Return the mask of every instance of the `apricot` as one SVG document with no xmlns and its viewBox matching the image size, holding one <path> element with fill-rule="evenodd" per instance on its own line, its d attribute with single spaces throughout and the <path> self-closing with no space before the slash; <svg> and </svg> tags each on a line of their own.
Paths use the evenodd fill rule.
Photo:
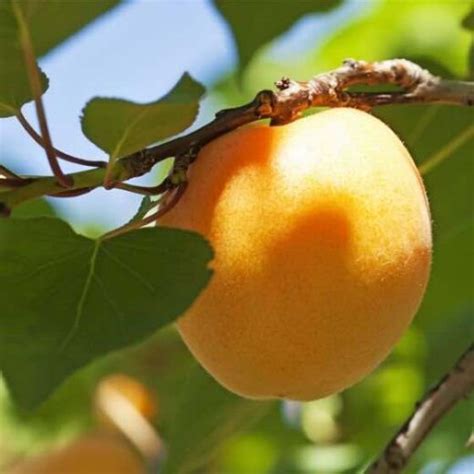
<svg viewBox="0 0 474 474">
<path fill-rule="evenodd" d="M 157 414 L 157 400 L 147 388 L 137 380 L 125 374 L 119 373 L 115 373 L 102 378 L 96 388 L 95 395 L 95 404 L 98 420 L 104 428 L 117 429 L 116 423 L 105 410 L 110 402 L 110 398 L 117 394 L 130 403 L 133 408 L 146 419 L 150 420 Z"/>
<path fill-rule="evenodd" d="M 91 433 L 80 438 L 61 448 L 22 461 L 12 467 L 8 474 L 145 474 L 147 471 L 144 458 L 156 456 L 161 445 L 158 436 L 153 430 L 152 425 L 147 424 L 146 420 L 152 418 L 157 413 L 157 405 L 155 399 L 149 390 L 137 380 L 125 374 L 117 373 L 103 378 L 97 386 L 94 399 L 96 414 L 102 432 Z M 123 432 L 124 425 L 128 429 Z M 134 412 L 130 417 L 130 410 Z"/>
<path fill-rule="evenodd" d="M 95 392 L 94 403 L 97 421 L 101 430 L 110 434 L 121 434 L 147 459 L 155 459 L 162 453 L 162 442 L 158 433 L 149 421 L 157 415 L 158 409 L 157 397 L 144 385 L 134 378 L 122 373 L 116 373 L 103 378 L 98 384 Z"/>
<path fill-rule="evenodd" d="M 322 112 L 280 127 L 263 125 L 244 127 L 220 137 L 203 148 L 190 170 L 188 189 L 177 206 L 160 220 L 158 224 L 197 231 L 207 237 L 215 250 L 214 275 L 209 285 L 177 323 L 179 331 L 190 350 L 215 379 L 230 390 L 245 397 L 308 400 L 321 398 L 349 387 L 371 372 L 386 356 L 409 325 L 421 302 L 430 272 L 432 239 L 429 207 L 422 181 L 408 152 L 397 136 L 380 120 L 362 111 L 340 108 Z"/>
<path fill-rule="evenodd" d="M 89 435 L 58 450 L 34 457 L 18 464 L 8 471 L 9 474 L 146 474 L 145 465 L 136 453 L 121 439 L 98 435 Z"/>
</svg>

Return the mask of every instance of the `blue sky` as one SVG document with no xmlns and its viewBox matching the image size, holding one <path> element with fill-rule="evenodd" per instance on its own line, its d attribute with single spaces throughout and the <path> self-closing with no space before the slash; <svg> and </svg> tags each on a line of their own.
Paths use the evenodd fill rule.
<svg viewBox="0 0 474 474">
<path fill-rule="evenodd" d="M 155 101 L 172 87 L 184 71 L 189 71 L 196 79 L 208 86 L 221 76 L 235 67 L 236 53 L 233 39 L 227 26 L 208 0 L 131 0 L 104 16 L 40 61 L 41 66 L 50 78 L 50 87 L 44 99 L 53 140 L 56 147 L 81 157 L 106 159 L 105 154 L 86 139 L 80 130 L 79 115 L 86 102 L 95 96 L 119 97 L 140 102 Z M 140 202 L 141 197 L 120 191 L 96 190 L 90 194 L 72 199 L 52 200 L 60 213 L 78 228 L 94 221 L 107 228 L 119 225 L 132 215 Z M 14 118 L 0 121 L 0 161 L 20 172 L 35 174 L 50 174 L 43 152 L 24 132 Z M 353 0 L 344 8 L 322 17 L 314 17 L 305 19 L 286 35 L 284 41 L 277 42 L 271 52 L 283 57 L 312 46 L 328 30 L 348 17 L 347 13 L 355 11 L 358 0 Z M 24 109 L 25 114 L 36 127 L 34 108 L 29 104 Z M 72 171 L 78 168 L 62 161 L 65 171 Z M 211 111 L 205 107 L 207 119 Z M 145 181 L 153 180 L 151 174 Z"/>
<path fill-rule="evenodd" d="M 39 62 L 50 79 L 50 87 L 44 98 L 49 123 L 55 146 L 78 156 L 105 159 L 105 154 L 85 138 L 80 130 L 79 115 L 86 102 L 94 96 L 114 96 L 142 102 L 155 100 L 171 88 L 185 70 L 207 85 L 234 65 L 235 58 L 232 41 L 224 24 L 208 2 L 199 0 L 177 1 L 138 0 L 130 1 L 101 18 Z M 107 227 L 118 225 L 129 217 L 141 199 L 126 192 L 97 190 L 89 195 L 72 199 L 53 200 L 72 223 L 80 226 L 91 221 L 99 222 Z M 13 118 L 0 121 L 1 162 L 7 162 L 13 169 L 33 174 L 48 174 L 49 170 L 43 151 L 30 140 Z M 30 104 L 24 110 L 30 121 L 36 125 L 34 109 Z M 62 162 L 66 172 L 78 169 L 72 165 Z"/>
</svg>

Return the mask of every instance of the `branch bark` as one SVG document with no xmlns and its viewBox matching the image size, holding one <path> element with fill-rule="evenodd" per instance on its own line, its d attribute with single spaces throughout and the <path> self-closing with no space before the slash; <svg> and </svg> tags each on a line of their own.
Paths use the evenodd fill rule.
<svg viewBox="0 0 474 474">
<path fill-rule="evenodd" d="M 435 103 L 470 106 L 474 105 L 474 83 L 470 82 L 445 80 L 435 76 L 416 64 L 404 59 L 396 59 L 370 63 L 348 59 L 336 70 L 318 75 L 306 82 L 295 81 L 285 77 L 276 83 L 277 91 L 263 90 L 249 103 L 243 106 L 218 112 L 215 119 L 203 127 L 190 134 L 139 152 L 122 159 L 124 166 L 130 168 L 132 174 L 148 172 L 151 166 L 171 156 L 185 152 L 191 147 L 202 146 L 219 136 L 241 126 L 260 119 L 271 119 L 271 125 L 281 125 L 295 120 L 306 110 L 313 107 L 351 107 L 369 111 L 372 107 L 392 104 Z M 399 86 L 403 90 L 388 92 L 351 92 L 346 89 L 356 85 L 388 85 Z"/>
<path fill-rule="evenodd" d="M 474 345 L 471 345 L 454 366 L 425 396 L 418 404 L 414 411 L 397 433 L 388 444 L 377 460 L 367 469 L 366 474 L 394 474 L 402 472 L 411 457 L 422 442 L 436 424 L 456 403 L 470 395 L 474 388 Z"/>
<path fill-rule="evenodd" d="M 148 173 L 154 165 L 167 158 L 186 154 L 191 150 L 195 152 L 214 139 L 236 128 L 261 119 L 270 119 L 272 125 L 280 125 L 293 121 L 309 108 L 322 106 L 337 107 L 353 107 L 368 111 L 373 107 L 392 104 L 437 103 L 471 106 L 474 104 L 474 82 L 448 81 L 432 75 L 430 72 L 411 62 L 403 59 L 394 59 L 372 63 L 363 61 L 346 60 L 341 67 L 333 71 L 318 75 L 306 82 L 300 82 L 285 78 L 276 83 L 277 91 L 266 90 L 260 91 L 251 102 L 242 106 L 218 112 L 214 120 L 192 133 L 134 153 L 117 161 L 110 176 L 112 182 L 119 183 Z M 50 177 L 36 179 L 32 184 L 1 194 L 0 208 L 8 209 L 25 201 L 45 195 L 59 194 L 64 191 Z M 88 174 L 82 172 L 69 175 L 74 183 L 68 190 L 102 187 L 105 174 L 98 169 Z M 399 90 L 388 92 L 354 92 L 347 89 L 354 85 L 381 85 L 385 84 L 398 86 Z M 165 191 L 177 186 L 169 180 L 159 186 Z"/>
</svg>

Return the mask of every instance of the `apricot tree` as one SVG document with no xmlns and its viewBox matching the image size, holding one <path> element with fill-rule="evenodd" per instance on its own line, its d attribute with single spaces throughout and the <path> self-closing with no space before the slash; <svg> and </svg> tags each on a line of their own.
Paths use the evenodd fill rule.
<svg viewBox="0 0 474 474">
<path fill-rule="evenodd" d="M 85 105 L 80 123 L 85 136 L 108 155 L 108 162 L 84 159 L 57 149 L 53 143 L 42 98 L 48 87 L 48 79 L 35 60 L 117 2 L 110 0 L 92 3 L 22 0 L 11 0 L 0 3 L 0 117 L 15 117 L 27 133 L 44 151 L 51 170 L 51 176 L 31 176 L 0 165 L 0 368 L 13 400 L 24 409 L 36 409 L 73 373 L 104 355 L 142 342 L 175 320 L 185 341 L 200 362 L 224 386 L 245 397 L 312 400 L 340 392 L 369 374 L 386 356 L 408 326 L 420 304 L 427 284 L 431 261 L 431 218 L 422 178 L 454 151 L 467 146 L 473 135 L 472 118 L 459 112 L 464 130 L 417 168 L 401 140 L 381 121 L 370 114 L 387 105 L 439 104 L 455 114 L 474 104 L 473 82 L 440 77 L 408 59 L 389 59 L 372 62 L 348 59 L 338 68 L 303 82 L 284 77 L 276 82 L 276 90 L 262 90 L 247 104 L 219 111 L 211 122 L 185 135 L 180 135 L 194 123 L 205 88 L 186 72 L 170 92 L 155 102 L 140 104 L 120 99 L 94 98 Z M 68 224 L 54 217 L 20 218 L 24 204 L 44 197 L 73 198 L 99 188 L 124 190 L 144 196 L 138 212 L 124 225 L 93 239 L 75 233 Z M 471 347 L 418 407 L 367 472 L 399 472 L 438 419 L 474 387 L 474 353 Z M 299 2 L 267 28 L 246 25 L 249 17 L 261 15 L 260 2 L 215 1 L 236 35 L 242 67 L 249 62 L 253 50 L 277 36 L 308 11 L 329 9 L 339 2 L 327 0 L 314 7 L 313 2 Z M 174 160 L 168 175 L 154 186 L 131 185 L 128 181 L 146 174 L 170 157 Z M 181 467 L 172 436 L 182 436 L 184 446 L 195 443 L 197 435 L 190 430 L 189 439 L 181 431 L 170 435 L 169 472 L 191 472 L 195 465 Z M 40 130 L 34 129 L 21 110 L 30 101 L 35 105 Z M 61 159 L 90 169 L 67 174 L 62 171 Z M 335 109 L 302 117 L 315 106 Z M 253 405 L 245 405 L 241 418 L 251 417 Z M 193 406 L 188 400 L 182 415 L 188 415 Z"/>
</svg>

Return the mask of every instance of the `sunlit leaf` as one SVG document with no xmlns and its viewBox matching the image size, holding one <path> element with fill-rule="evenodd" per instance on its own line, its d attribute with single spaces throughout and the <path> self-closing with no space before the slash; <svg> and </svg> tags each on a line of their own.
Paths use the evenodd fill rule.
<svg viewBox="0 0 474 474">
<path fill-rule="evenodd" d="M 258 49 L 287 30 L 300 19 L 307 14 L 323 12 L 335 7 L 340 4 L 341 0 L 299 0 L 295 2 L 282 0 L 274 0 L 270 2 L 227 0 L 213 0 L 216 6 L 230 26 L 236 42 L 240 61 L 240 66 L 244 68 Z"/>
<path fill-rule="evenodd" d="M 468 2 L 394 2 L 390 0 L 383 0 L 371 6 L 366 4 L 365 14 L 356 15 L 342 28 L 334 32 L 327 38 L 323 47 L 317 49 L 313 55 L 312 64 L 306 64 L 313 67 L 313 73 L 331 69 L 338 66 L 346 56 L 369 61 L 400 57 L 411 59 L 423 57 L 431 61 L 435 61 L 452 72 L 454 76 L 464 77 L 466 68 L 465 54 L 470 42 L 469 34 L 460 28 L 460 23 L 469 7 Z"/>
<path fill-rule="evenodd" d="M 141 149 L 153 143 L 177 134 L 189 127 L 195 121 L 199 108 L 199 101 L 205 89 L 186 72 L 169 93 L 157 101 L 146 104 L 139 104 L 120 99 L 110 98 L 96 98 L 91 100 L 83 110 L 82 129 L 85 135 L 94 143 L 109 154 L 112 161 Z"/>
<path fill-rule="evenodd" d="M 184 311 L 208 282 L 211 272 L 206 266 L 213 255 L 209 246 L 198 234 L 166 228 L 149 228 L 131 232 L 108 240 L 91 240 L 76 234 L 62 221 L 50 217 L 25 220 L 5 219 L 0 221 L 0 366 L 13 397 L 19 405 L 30 409 L 40 403 L 69 375 L 92 360 L 109 352 L 140 341 L 171 321 Z"/>
</svg>

